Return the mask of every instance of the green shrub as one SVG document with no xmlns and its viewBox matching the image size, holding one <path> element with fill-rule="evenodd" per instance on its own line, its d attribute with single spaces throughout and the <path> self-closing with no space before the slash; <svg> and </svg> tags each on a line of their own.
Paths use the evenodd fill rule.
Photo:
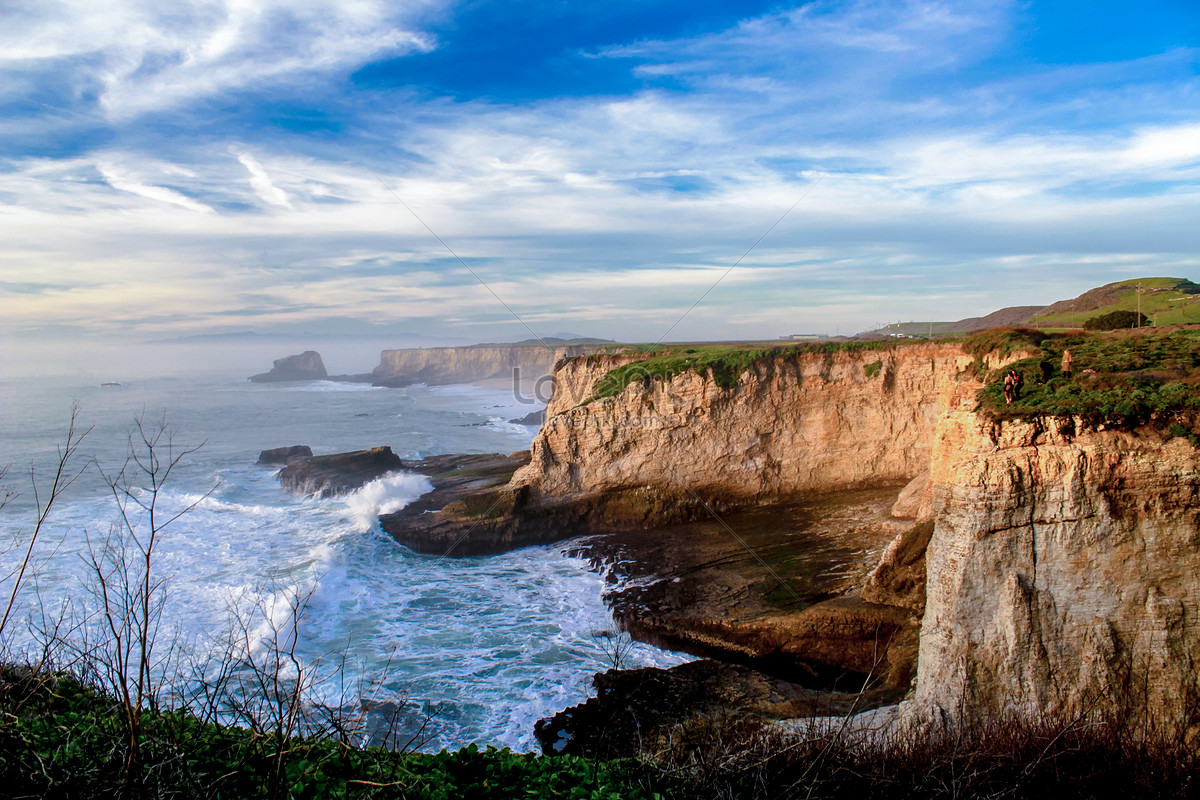
<svg viewBox="0 0 1200 800">
<path fill-rule="evenodd" d="M 885 341 L 855 341 L 769 346 L 707 345 L 687 348 L 682 350 L 663 345 L 637 346 L 635 353 L 645 353 L 647 357 L 612 369 L 598 380 L 590 396 L 580 405 L 585 405 L 595 400 L 618 395 L 630 384 L 639 381 L 669 381 L 677 375 L 689 371 L 710 376 L 721 389 L 732 389 L 747 370 L 776 358 L 789 358 L 806 353 L 833 354 L 839 352 L 856 352 L 888 349 L 922 342 Z"/>
<path fill-rule="evenodd" d="M 1077 415 L 1092 423 L 1103 423 L 1127 428 L 1147 424 L 1166 430 L 1173 420 L 1194 418 L 1200 411 L 1200 331 L 1188 330 L 1162 334 L 1150 329 L 1136 335 L 1099 333 L 1043 338 L 1039 355 L 1023 359 L 987 375 L 987 383 L 978 396 L 979 410 L 995 419 L 1045 415 L 1054 416 Z M 1025 386 L 1020 400 L 1008 405 L 1003 400 L 1003 378 L 1011 367 L 1025 375 Z M 1052 369 L 1048 380 L 1041 382 L 1043 360 L 1057 365 L 1068 347 L 1074 356 L 1073 375 L 1069 378 Z"/>
<path fill-rule="evenodd" d="M 544 757 L 473 745 L 453 753 L 403 753 L 374 748 L 359 749 L 325 737 L 277 739 L 269 733 L 205 722 L 187 712 L 146 712 L 141 745 L 143 769 L 132 783 L 122 779 L 128 746 L 118 717 L 121 705 L 68 675 L 35 675 L 26 668 L 0 667 L 0 783 L 5 797 L 84 798 L 153 797 L 204 798 L 403 798 L 410 800 L 557 798 L 576 800 L 651 800 L 671 795 L 676 783 L 640 762 L 625 760 L 598 762 L 571 756 Z"/>
<path fill-rule="evenodd" d="M 1135 311 L 1118 310 L 1091 318 L 1085 321 L 1083 325 L 1084 330 L 1099 331 L 1125 329 L 1145 326 L 1149 326 L 1151 322 L 1149 318 Z"/>
</svg>

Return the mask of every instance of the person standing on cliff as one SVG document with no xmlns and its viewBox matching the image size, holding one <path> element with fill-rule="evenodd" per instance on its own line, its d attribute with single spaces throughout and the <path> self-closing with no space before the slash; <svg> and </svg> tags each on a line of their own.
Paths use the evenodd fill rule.
<svg viewBox="0 0 1200 800">
<path fill-rule="evenodd" d="M 1014 368 L 1009 371 L 1009 378 L 1011 379 L 1012 399 L 1019 401 L 1020 397 L 1020 392 L 1023 386 L 1024 381 L 1022 373 Z"/>
<path fill-rule="evenodd" d="M 1073 360 L 1072 354 L 1069 349 L 1064 349 L 1061 364 L 1063 376 L 1069 379 L 1071 377 Z"/>
<path fill-rule="evenodd" d="M 1012 404 L 1014 397 L 1015 386 L 1014 375 L 1014 371 L 1010 370 L 1005 376 L 1003 390 L 1006 404 Z"/>
</svg>

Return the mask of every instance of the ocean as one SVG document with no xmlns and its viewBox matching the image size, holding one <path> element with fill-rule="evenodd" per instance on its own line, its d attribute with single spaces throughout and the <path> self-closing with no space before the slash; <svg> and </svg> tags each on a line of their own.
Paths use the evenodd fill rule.
<svg viewBox="0 0 1200 800">
<path fill-rule="evenodd" d="M 94 460 L 54 507 L 33 555 L 34 567 L 2 642 L 8 658 L 37 651 L 37 630 L 66 607 L 76 620 L 96 611 L 96 580 L 88 560 L 121 518 L 100 470 L 111 476 L 123 467 L 135 418 L 151 431 L 166 423 L 174 452 L 190 448 L 160 494 L 160 520 L 184 511 L 162 531 L 154 559 L 153 576 L 166 580 L 161 636 L 201 662 L 219 651 L 235 611 L 249 637 L 269 637 L 296 597 L 304 599 L 305 616 L 295 625 L 298 659 L 329 679 L 315 688 L 330 702 L 356 702 L 370 694 L 371 701 L 399 703 L 430 719 L 420 749 L 433 751 L 476 743 L 536 751 L 534 721 L 587 699 L 593 674 L 610 667 L 612 617 L 601 599 L 605 581 L 580 560 L 563 555 L 564 544 L 529 548 L 491 557 L 441 558 L 410 552 L 379 529 L 376 516 L 407 504 L 429 487 L 424 476 L 397 472 L 348 496 L 324 499 L 294 496 L 282 491 L 273 468 L 254 464 L 261 449 L 307 443 L 318 455 L 388 445 L 404 459 L 446 453 L 511 452 L 528 448 L 536 429 L 508 422 L 532 410 L 507 392 L 475 386 L 384 388 L 324 381 L 253 385 L 242 375 L 220 370 L 133 380 L 107 387 L 87 376 L 0 378 L 0 465 L 10 465 L 4 484 L 15 496 L 0 513 L 0 532 L 7 542 L 22 542 L 33 528 L 35 513 L 30 468 L 43 497 L 75 403 L 81 427 L 90 427 L 75 466 Z M 635 643 L 624 660 L 627 666 L 670 666 L 690 659 L 686 656 Z M 23 548 L 11 547 L 0 558 L 5 600 Z"/>
</svg>

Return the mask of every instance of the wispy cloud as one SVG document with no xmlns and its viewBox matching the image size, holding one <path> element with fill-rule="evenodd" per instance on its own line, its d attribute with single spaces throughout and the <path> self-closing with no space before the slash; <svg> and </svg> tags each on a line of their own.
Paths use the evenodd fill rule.
<svg viewBox="0 0 1200 800">
<path fill-rule="evenodd" d="M 286 193 L 272 182 L 271 178 L 261 164 L 247 153 L 236 153 L 237 159 L 246 169 L 250 176 L 250 184 L 257 195 L 265 202 L 272 205 L 290 208 L 291 204 Z"/>
<path fill-rule="evenodd" d="M 232 88 L 264 84 L 313 72 L 332 69 L 345 70 L 381 55 L 427 50 L 435 45 L 432 38 L 411 28 L 406 6 L 375 0 L 310 0 L 300 3 L 277 0 L 186 0 L 159 5 L 123 0 L 84 3 L 77 0 L 18 0 L 5 12 L 11 23 L 0 27 L 0 64 L 46 62 L 57 65 L 79 95 L 97 93 L 100 106 L 110 118 L 123 119 L 170 108 Z"/>
</svg>

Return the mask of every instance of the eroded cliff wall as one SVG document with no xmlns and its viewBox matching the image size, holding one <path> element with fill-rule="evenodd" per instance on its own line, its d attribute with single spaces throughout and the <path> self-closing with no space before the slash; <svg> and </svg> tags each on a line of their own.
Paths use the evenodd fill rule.
<svg viewBox="0 0 1200 800">
<path fill-rule="evenodd" d="M 788 354 L 759 361 L 726 390 L 709 376 L 685 371 L 668 380 L 635 380 L 616 396 L 592 399 L 608 370 L 637 360 L 637 355 L 600 354 L 561 363 L 545 424 L 532 446 L 532 461 L 512 478 L 534 504 L 602 496 L 641 487 L 663 496 L 691 494 L 759 500 L 794 492 L 823 491 L 928 475 L 926 488 L 910 485 L 907 515 L 927 520 L 888 550 L 896 591 L 871 595 L 871 601 L 923 611 L 913 712 L 951 720 L 1015 711 L 1032 715 L 1073 715 L 1088 709 L 1117 711 L 1130 718 L 1182 723 L 1200 711 L 1200 456 L 1185 437 L 1091 429 L 1071 418 L 994 422 L 975 412 L 978 384 L 970 357 L 956 344 L 927 344 L 872 351 Z"/>
<path fill-rule="evenodd" d="M 710 496 L 757 499 L 799 491 L 835 489 L 910 478 L 928 468 L 935 424 L 944 412 L 972 400 L 979 385 L 964 372 L 973 360 L 956 344 L 922 344 L 882 349 L 781 355 L 758 362 L 730 389 L 721 388 L 710 375 L 686 371 L 668 380 L 636 380 L 616 396 L 584 402 L 594 394 L 596 384 L 612 368 L 636 359 L 625 355 L 601 355 L 572 359 L 559 367 L 545 423 L 532 445 L 532 462 L 514 476 L 513 486 L 528 486 L 537 496 L 559 499 L 579 498 L 632 487 L 647 487 L 681 495 L 696 492 Z"/>
<path fill-rule="evenodd" d="M 1165 442 L 1156 433 L 1140 436 L 1112 431 L 1083 431 L 1076 420 L 991 423 L 961 409 L 947 413 L 938 427 L 931 460 L 936 523 L 927 554 L 926 606 L 921 631 L 916 710 L 957 719 L 963 711 L 992 714 L 1003 711 L 1055 715 L 1110 708 L 1135 717 L 1148 710 L 1160 722 L 1180 722 L 1200 701 L 1200 468 L 1197 452 L 1182 436 Z"/>
<path fill-rule="evenodd" d="M 552 373 L 555 364 L 562 358 L 581 355 L 596 350 L 594 346 L 572 346 L 549 348 L 536 345 L 478 345 L 480 346 L 386 350 L 381 353 L 381 362 L 371 373 L 376 379 L 404 383 L 446 384 L 498 379 L 513 380 L 514 369 L 518 370 L 521 382 L 526 385 Z"/>
</svg>

